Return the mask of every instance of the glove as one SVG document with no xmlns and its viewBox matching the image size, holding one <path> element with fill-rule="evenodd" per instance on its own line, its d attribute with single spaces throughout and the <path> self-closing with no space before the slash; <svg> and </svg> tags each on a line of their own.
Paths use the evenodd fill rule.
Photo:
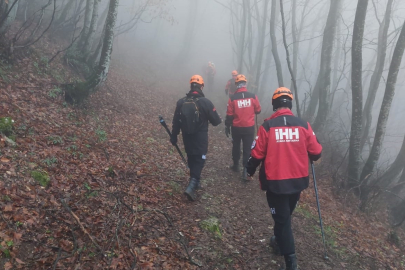
<svg viewBox="0 0 405 270">
<path fill-rule="evenodd" d="M 177 136 L 173 135 L 172 135 L 170 139 L 170 141 L 174 147 L 177 143 Z"/>
<path fill-rule="evenodd" d="M 228 138 L 229 138 L 230 132 L 230 127 L 225 127 L 225 133 Z"/>
<path fill-rule="evenodd" d="M 313 161 L 313 162 L 315 165 L 319 165 L 321 163 L 321 159 L 320 157 L 317 161 Z"/>
<path fill-rule="evenodd" d="M 249 177 L 251 177 L 255 174 L 256 168 L 246 167 L 247 175 Z"/>
</svg>

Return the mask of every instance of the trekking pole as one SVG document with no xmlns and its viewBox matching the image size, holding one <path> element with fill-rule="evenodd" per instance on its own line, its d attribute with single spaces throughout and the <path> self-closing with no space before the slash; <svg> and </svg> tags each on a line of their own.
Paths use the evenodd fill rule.
<svg viewBox="0 0 405 270">
<path fill-rule="evenodd" d="M 311 159 L 310 163 L 311 163 L 312 172 L 313 176 L 315 193 L 316 197 L 318 211 L 320 223 L 322 237 L 324 248 L 324 259 L 327 260 L 329 259 L 327 253 L 326 247 L 325 238 L 324 232 L 322 219 L 321 214 L 320 205 L 318 195 L 318 191 L 316 182 L 316 178 L 315 173 L 313 161 Z"/>
<path fill-rule="evenodd" d="M 161 115 L 159 115 L 159 120 L 161 124 L 165 129 L 169 135 L 170 137 L 170 139 L 172 135 L 165 121 Z M 177 150 L 183 161 L 186 165 L 188 168 L 188 166 L 187 162 L 182 153 L 180 149 L 177 144 L 173 145 L 175 146 Z"/>
<path fill-rule="evenodd" d="M 258 126 L 257 113 L 255 116 L 256 132 L 256 136 L 258 133 Z"/>
</svg>

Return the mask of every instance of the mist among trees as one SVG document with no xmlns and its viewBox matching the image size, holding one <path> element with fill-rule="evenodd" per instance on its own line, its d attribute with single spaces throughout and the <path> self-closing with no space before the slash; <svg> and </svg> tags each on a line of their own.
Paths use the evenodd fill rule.
<svg viewBox="0 0 405 270">
<path fill-rule="evenodd" d="M 187 83 L 192 74 L 201 74 L 207 81 L 205 72 L 209 61 L 215 63 L 216 77 L 206 88 L 206 94 L 224 116 L 226 103 L 224 89 L 233 69 L 247 76 L 249 91 L 257 95 L 263 108 L 258 124 L 272 114 L 271 97 L 276 88 L 283 86 L 292 90 L 294 94 L 293 113 L 311 123 L 324 149 L 322 160 L 323 178 L 330 179 L 335 194 L 353 197 L 359 205 L 353 206 L 367 214 L 388 209 L 388 221 L 393 228 L 403 226 L 405 219 L 405 113 L 403 105 L 405 100 L 403 59 L 405 47 L 405 1 L 394 0 L 186 0 L 0 0 L 1 73 L 6 65 L 11 66 L 25 57 L 44 40 L 60 42 L 61 46 L 39 64 L 51 68 L 58 61 L 78 76 L 81 80 L 59 81 L 58 86 L 64 92 L 63 101 L 76 107 L 86 103 L 90 96 L 105 86 L 113 62 L 136 65 L 133 71 L 137 76 L 154 81 L 153 87 L 159 88 L 178 96 L 187 90 Z M 139 62 L 130 63 L 128 55 L 135 55 Z"/>
</svg>

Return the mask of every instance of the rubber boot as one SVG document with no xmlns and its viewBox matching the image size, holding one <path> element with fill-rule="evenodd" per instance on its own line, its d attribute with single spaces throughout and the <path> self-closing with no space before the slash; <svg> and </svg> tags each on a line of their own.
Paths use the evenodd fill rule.
<svg viewBox="0 0 405 270">
<path fill-rule="evenodd" d="M 279 270 L 298 270 L 297 261 L 296 255 L 295 254 L 291 254 L 289 255 L 284 255 L 286 267 Z"/>
<path fill-rule="evenodd" d="M 199 185 L 199 181 L 196 179 L 195 178 L 191 178 L 189 184 L 184 193 L 188 198 L 191 201 L 195 201 L 196 197 L 196 193 L 195 192 Z"/>
<path fill-rule="evenodd" d="M 272 248 L 273 254 L 277 255 L 281 255 L 279 246 L 278 245 L 276 241 L 276 237 L 273 235 L 270 239 L 270 247 Z"/>
<path fill-rule="evenodd" d="M 229 166 L 230 169 L 235 172 L 239 172 L 239 166 L 238 162 L 234 162 L 234 164 Z"/>
</svg>

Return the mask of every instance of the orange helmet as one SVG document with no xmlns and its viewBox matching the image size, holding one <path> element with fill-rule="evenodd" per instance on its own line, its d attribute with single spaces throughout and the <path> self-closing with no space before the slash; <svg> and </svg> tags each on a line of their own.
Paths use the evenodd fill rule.
<svg viewBox="0 0 405 270">
<path fill-rule="evenodd" d="M 293 95 L 290 89 L 289 89 L 285 87 L 281 87 L 277 89 L 276 90 L 273 95 L 272 99 L 274 100 L 278 98 L 279 97 L 283 96 L 287 96 L 293 100 Z"/>
<path fill-rule="evenodd" d="M 237 76 L 235 80 L 235 83 L 243 82 L 247 82 L 247 80 L 245 76 L 246 75 L 240 74 L 238 75 Z"/>
<path fill-rule="evenodd" d="M 238 71 L 234 70 L 232 72 L 233 77 L 234 76 L 238 75 Z"/>
<path fill-rule="evenodd" d="M 203 76 L 197 75 L 193 75 L 190 80 L 190 84 L 194 83 L 202 85 L 204 85 L 204 81 L 202 77 Z"/>
</svg>

